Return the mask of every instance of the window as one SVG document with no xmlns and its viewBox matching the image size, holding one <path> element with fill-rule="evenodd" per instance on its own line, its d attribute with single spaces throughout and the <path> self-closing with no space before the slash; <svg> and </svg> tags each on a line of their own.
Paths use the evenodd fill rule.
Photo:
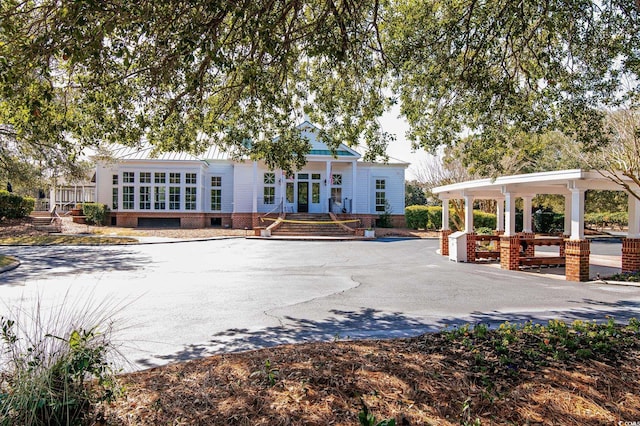
<svg viewBox="0 0 640 426">
<path fill-rule="evenodd" d="M 275 173 L 271 172 L 267 172 L 269 173 L 264 173 L 263 181 L 265 185 L 274 185 L 275 183 Z"/>
<path fill-rule="evenodd" d="M 197 177 L 196 173 L 185 173 L 185 183 L 188 184 L 194 184 L 194 186 L 197 182 Z"/>
<path fill-rule="evenodd" d="M 267 172 L 269 173 L 264 173 L 263 182 L 264 182 L 263 199 L 264 204 L 275 204 L 275 173 L 271 172 Z"/>
<path fill-rule="evenodd" d="M 386 183 L 385 179 L 375 179 L 375 212 L 384 212 L 386 205 Z"/>
<path fill-rule="evenodd" d="M 301 180 L 308 180 L 309 178 L 309 174 L 307 173 L 299 173 L 298 175 L 298 179 Z"/>
<path fill-rule="evenodd" d="M 134 183 L 135 181 L 135 173 L 133 172 L 123 172 L 123 182 L 126 183 Z"/>
<path fill-rule="evenodd" d="M 165 207 L 166 197 L 166 192 L 165 187 L 154 187 L 154 209 L 159 210 L 163 210 L 167 207 Z"/>
<path fill-rule="evenodd" d="M 169 209 L 172 210 L 179 210 L 180 208 L 180 187 L 169 187 Z"/>
<path fill-rule="evenodd" d="M 312 203 L 316 204 L 320 203 L 320 183 L 318 182 L 312 182 Z"/>
<path fill-rule="evenodd" d="M 185 210 L 196 210 L 196 187 L 186 187 L 185 190 Z"/>
<path fill-rule="evenodd" d="M 316 173 L 312 174 L 312 180 L 320 180 L 321 176 L 319 173 Z"/>
<path fill-rule="evenodd" d="M 157 183 L 166 183 L 166 174 L 164 173 L 154 173 L 154 182 Z"/>
<path fill-rule="evenodd" d="M 342 184 L 342 175 L 340 174 L 332 174 L 332 185 L 339 186 L 343 185 Z"/>
<path fill-rule="evenodd" d="M 264 204 L 275 204 L 275 187 L 271 186 L 271 187 L 266 186 L 265 188 L 264 186 L 264 194 L 263 192 L 264 200 Z"/>
<path fill-rule="evenodd" d="M 119 188 L 115 187 L 113 188 L 112 189 L 112 210 L 117 210 L 118 208 L 118 189 Z"/>
<path fill-rule="evenodd" d="M 342 201 L 342 188 L 338 187 L 334 187 L 332 188 L 331 189 L 331 199 L 332 199 L 334 203 L 340 204 Z"/>
<path fill-rule="evenodd" d="M 287 182 L 286 185 L 286 202 L 290 204 L 294 204 L 294 183 L 292 182 Z"/>
<path fill-rule="evenodd" d="M 169 183 L 174 184 L 180 184 L 180 173 L 169 173 Z"/>
<path fill-rule="evenodd" d="M 140 187 L 139 200 L 139 208 L 143 210 L 150 210 L 151 208 L 151 187 L 147 186 L 143 186 L 145 187 Z M 142 175 L 141 178 L 142 180 Z"/>
<path fill-rule="evenodd" d="M 134 207 L 134 187 L 132 186 L 124 186 L 123 189 L 123 209 L 133 209 Z"/>
<path fill-rule="evenodd" d="M 118 176 L 117 174 L 113 174 L 112 177 L 112 184 L 114 185 L 118 185 Z"/>
<path fill-rule="evenodd" d="M 221 177 L 219 176 L 211 176 L 211 191 L 210 195 L 211 195 L 210 207 L 212 211 L 220 211 L 222 210 L 221 206 L 222 202 L 221 195 L 222 188 Z"/>
<path fill-rule="evenodd" d="M 139 175 L 139 179 L 140 183 L 151 183 L 151 173 L 149 172 L 140 172 Z"/>
</svg>

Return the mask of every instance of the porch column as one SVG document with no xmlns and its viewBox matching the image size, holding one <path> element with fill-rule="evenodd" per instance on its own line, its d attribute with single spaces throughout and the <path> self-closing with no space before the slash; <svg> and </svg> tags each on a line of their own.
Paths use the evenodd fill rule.
<svg viewBox="0 0 640 426">
<path fill-rule="evenodd" d="M 475 263 L 475 257 L 476 245 L 474 228 L 473 215 L 473 207 L 474 197 L 469 195 L 464 195 L 465 205 L 465 232 L 467 235 L 466 242 L 467 240 L 467 245 L 466 249 L 467 253 L 467 262 L 471 263 Z"/>
<path fill-rule="evenodd" d="M 512 193 L 508 192 L 504 192 L 505 198 L 505 229 L 504 236 L 510 236 L 515 235 L 515 197 Z"/>
<path fill-rule="evenodd" d="M 637 198 L 630 194 L 628 196 L 628 229 L 627 238 L 624 238 L 622 242 L 622 272 L 632 272 L 640 270 L 640 202 Z"/>
<path fill-rule="evenodd" d="M 279 174 L 280 176 L 279 180 L 280 186 L 280 199 L 281 207 L 280 205 L 281 211 L 278 213 L 282 213 L 285 212 L 285 208 L 286 188 L 286 176 L 285 171 L 281 169 Z"/>
<path fill-rule="evenodd" d="M 442 223 L 440 233 L 440 254 L 444 256 L 449 256 L 449 243 L 448 238 L 451 233 L 449 226 L 449 198 L 442 198 Z"/>
<path fill-rule="evenodd" d="M 501 269 L 514 270 L 519 270 L 519 253 L 520 247 L 519 238 L 515 233 L 515 195 L 507 191 L 506 187 L 502 187 L 502 192 L 505 197 L 504 201 L 505 205 L 505 222 L 504 233 L 501 237 L 500 242 L 500 263 Z"/>
<path fill-rule="evenodd" d="M 499 235 L 504 233 L 505 225 L 504 223 L 505 219 L 504 203 L 504 199 L 496 199 L 496 230 Z"/>
<path fill-rule="evenodd" d="M 357 189 L 357 161 L 353 160 L 355 161 L 352 161 L 352 189 L 351 210 L 351 214 L 355 214 L 357 213 L 356 209 Z"/>
<path fill-rule="evenodd" d="M 331 195 L 332 175 L 331 177 L 332 164 L 330 160 L 326 162 L 326 172 L 325 170 L 326 176 L 325 181 L 326 195 L 326 199 L 324 200 L 326 203 L 324 209 L 323 207 L 323 211 L 328 212 L 326 213 L 330 212 L 330 208 L 331 203 L 328 200 L 330 199 Z"/>
<path fill-rule="evenodd" d="M 565 271 L 567 281 L 587 281 L 589 278 L 590 242 L 584 238 L 584 199 L 585 189 L 580 188 L 576 188 L 573 182 L 570 184 L 571 198 L 571 234 L 565 245 L 566 266 Z"/>
<path fill-rule="evenodd" d="M 533 232 L 532 229 L 532 200 L 533 196 L 529 195 L 522 196 L 523 202 L 523 233 L 529 234 Z"/>
<path fill-rule="evenodd" d="M 563 234 L 568 237 L 571 232 L 571 219 L 572 205 L 572 201 L 571 203 L 572 198 L 570 194 L 564 196 L 565 203 L 564 214 L 564 225 Z"/>
</svg>

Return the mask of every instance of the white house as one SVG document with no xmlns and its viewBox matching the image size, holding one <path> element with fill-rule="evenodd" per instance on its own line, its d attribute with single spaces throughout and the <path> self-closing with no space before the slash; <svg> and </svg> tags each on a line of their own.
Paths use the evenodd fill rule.
<svg viewBox="0 0 640 426">
<path fill-rule="evenodd" d="M 360 218 L 362 226 L 372 226 L 381 213 L 390 213 L 394 225 L 404 226 L 405 170 L 409 164 L 395 160 L 384 163 L 364 162 L 359 153 L 341 144 L 335 154 L 317 137 L 318 129 L 306 120 L 298 127 L 311 146 L 306 165 L 292 176 L 288 176 L 281 170 L 269 170 L 263 162 L 248 161 L 235 161 L 215 147 L 199 157 L 184 153 L 166 153 L 152 159 L 150 146 L 142 149 L 122 148 L 113 153 L 114 161 L 98 163 L 96 173 L 96 201 L 110 206 L 112 224 L 126 227 L 149 226 L 177 226 L 187 228 L 218 226 L 237 228 L 251 228 L 259 225 L 261 216 L 285 213 L 334 213 L 340 217 Z"/>
</svg>

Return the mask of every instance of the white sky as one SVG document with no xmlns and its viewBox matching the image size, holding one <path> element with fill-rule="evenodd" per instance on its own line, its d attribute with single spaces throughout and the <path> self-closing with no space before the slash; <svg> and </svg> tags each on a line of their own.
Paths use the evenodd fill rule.
<svg viewBox="0 0 640 426">
<path fill-rule="evenodd" d="M 384 131 L 391 134 L 395 135 L 396 140 L 390 144 L 387 150 L 387 154 L 391 157 L 407 162 L 411 163 L 405 174 L 406 181 L 415 179 L 415 171 L 426 161 L 429 156 L 423 149 L 412 150 L 410 141 L 407 140 L 406 133 L 409 127 L 407 121 L 399 117 L 399 107 L 395 106 L 391 111 L 384 114 L 381 119 L 381 124 Z"/>
</svg>

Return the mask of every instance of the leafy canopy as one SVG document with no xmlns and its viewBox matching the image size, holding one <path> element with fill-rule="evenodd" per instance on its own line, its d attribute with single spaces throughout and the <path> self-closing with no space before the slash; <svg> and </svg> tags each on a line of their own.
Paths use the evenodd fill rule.
<svg viewBox="0 0 640 426">
<path fill-rule="evenodd" d="M 516 135 L 560 130 L 587 146 L 607 143 L 602 136 L 602 107 L 638 102 L 638 84 L 623 88 L 624 82 L 636 82 L 640 69 L 639 49 L 638 1 L 535 0 L 479 2 L 475 0 L 287 0 L 210 2 L 201 0 L 129 1 L 4 0 L 0 5 L 0 115 L 2 146 L 13 140 L 27 154 L 71 163 L 82 147 L 113 142 L 135 145 L 145 140 L 161 150 L 201 150 L 214 143 L 235 155 L 265 160 L 270 167 L 291 170 L 302 166 L 309 145 L 294 128 L 304 112 L 322 127 L 329 143 L 363 144 L 368 147 L 367 160 L 382 156 L 390 137 L 382 131 L 377 119 L 396 101 L 411 127 L 409 136 L 416 146 L 431 150 L 473 134 L 478 149 L 505 142 L 505 132 Z"/>
</svg>

